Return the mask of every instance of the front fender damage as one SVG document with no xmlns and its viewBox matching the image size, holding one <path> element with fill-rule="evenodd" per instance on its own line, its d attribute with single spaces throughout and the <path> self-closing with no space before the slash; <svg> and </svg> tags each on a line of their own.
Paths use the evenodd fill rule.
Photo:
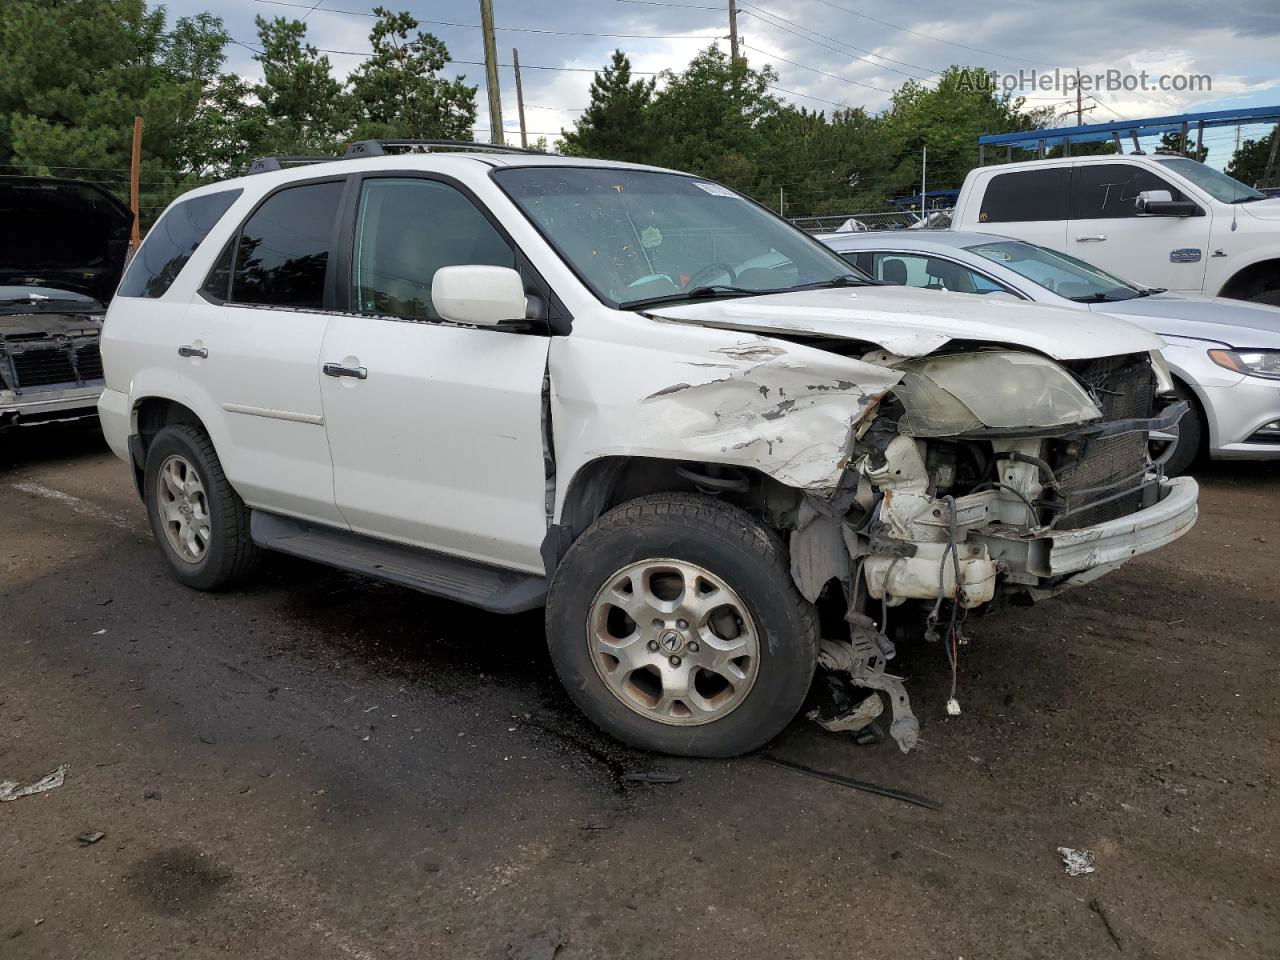
<svg viewBox="0 0 1280 960">
<path fill-rule="evenodd" d="M 854 432 L 889 389 L 901 379 L 901 374 L 888 368 L 809 348 L 795 347 L 762 337 L 750 337 L 712 351 L 715 361 L 685 364 L 691 377 L 648 394 L 643 400 L 649 414 L 675 435 L 691 457 L 716 462 L 746 463 L 790 487 L 829 497 L 837 488 L 849 461 Z"/>
</svg>

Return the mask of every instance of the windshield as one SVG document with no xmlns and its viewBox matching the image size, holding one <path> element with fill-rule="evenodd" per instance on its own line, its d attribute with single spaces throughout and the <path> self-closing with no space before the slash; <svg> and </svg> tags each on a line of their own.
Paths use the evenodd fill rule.
<svg viewBox="0 0 1280 960">
<path fill-rule="evenodd" d="M 803 232 L 723 186 L 680 174 L 613 168 L 567 167 L 531 167 L 496 170 L 493 177 L 601 301 L 620 309 L 707 296 L 747 296 L 806 287 L 869 282 L 864 276 Z"/>
<path fill-rule="evenodd" d="M 1169 168 L 1209 194 L 1219 201 L 1227 203 L 1239 203 L 1265 199 L 1265 195 L 1220 171 L 1188 158 L 1180 157 L 1153 157 L 1155 161 Z"/>
<path fill-rule="evenodd" d="M 1143 295 L 1144 291 L 1089 264 L 1063 253 L 1020 241 L 998 241 L 967 247 L 969 251 L 1000 264 L 1042 287 L 1068 299 L 1079 302 L 1105 302 L 1131 299 Z"/>
<path fill-rule="evenodd" d="M 34 310 L 54 310 L 58 312 L 94 312 L 103 310 L 102 306 L 96 299 L 81 293 L 53 287 L 0 284 L 0 305 L 11 310 L 15 307 L 24 308 L 23 312 Z"/>
</svg>

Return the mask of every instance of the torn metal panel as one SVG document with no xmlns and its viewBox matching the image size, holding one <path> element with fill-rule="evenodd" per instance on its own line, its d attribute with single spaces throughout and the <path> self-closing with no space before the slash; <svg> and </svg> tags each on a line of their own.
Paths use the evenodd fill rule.
<svg viewBox="0 0 1280 960">
<path fill-rule="evenodd" d="M 842 525 L 824 517 L 818 517 L 807 525 L 791 531 L 789 547 L 792 577 L 802 595 L 811 603 L 817 600 L 824 586 L 832 579 L 850 579 L 850 558 L 842 531 Z"/>
<path fill-rule="evenodd" d="M 661 423 L 695 458 L 716 461 L 747 462 L 788 486 L 813 490 L 832 490 L 838 485 L 851 446 L 853 429 L 900 376 L 897 372 L 818 351 L 800 359 L 785 344 L 754 337 L 713 351 L 730 361 L 726 368 L 694 368 L 705 373 L 660 388 L 642 398 L 657 423 Z M 707 378 L 710 369 L 719 375 Z"/>
<path fill-rule="evenodd" d="M 740 466 L 754 469 L 788 486 L 828 497 L 839 485 L 852 444 L 854 429 L 902 375 L 897 371 L 814 348 L 759 336 L 693 327 L 671 326 L 659 346 L 654 342 L 652 322 L 641 319 L 644 329 L 610 331 L 619 339 L 598 340 L 583 334 L 551 341 L 551 415 L 556 427 L 554 439 L 558 475 L 556 517 L 561 515 L 569 478 L 594 459 L 611 456 L 646 457 Z"/>
</svg>

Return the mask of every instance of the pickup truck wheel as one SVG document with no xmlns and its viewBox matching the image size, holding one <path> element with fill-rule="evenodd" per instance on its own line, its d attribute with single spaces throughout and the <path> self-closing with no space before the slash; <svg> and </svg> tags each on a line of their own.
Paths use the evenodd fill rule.
<svg viewBox="0 0 1280 960">
<path fill-rule="evenodd" d="M 816 613 L 794 587 L 784 546 L 776 536 L 741 509 L 702 495 L 660 494 L 629 501 L 601 517 L 574 543 L 554 575 L 546 617 L 552 662 L 572 699 L 597 725 L 624 742 L 663 753 L 724 758 L 753 750 L 774 737 L 796 714 L 808 690 L 815 668 L 818 638 Z"/>
<path fill-rule="evenodd" d="M 1280 307 L 1280 288 L 1262 291 L 1251 298 L 1252 302 L 1273 306 Z"/>
<path fill-rule="evenodd" d="M 247 574 L 260 553 L 249 537 L 249 511 L 226 479 L 210 439 L 201 429 L 187 425 L 174 425 L 158 432 L 147 450 L 144 487 L 149 522 L 157 542 L 179 581 L 196 589 L 211 590 L 228 584 Z"/>
</svg>

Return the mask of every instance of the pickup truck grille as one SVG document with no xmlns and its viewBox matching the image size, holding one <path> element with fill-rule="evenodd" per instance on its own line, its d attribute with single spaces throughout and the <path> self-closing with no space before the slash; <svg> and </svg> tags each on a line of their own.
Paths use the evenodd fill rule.
<svg viewBox="0 0 1280 960">
<path fill-rule="evenodd" d="M 47 346 L 24 343 L 20 349 L 5 350 L 5 345 L 0 342 L 0 380 L 9 388 L 18 391 L 35 387 L 65 384 L 81 386 L 104 377 L 99 345 L 95 342 L 77 347 L 68 343 L 54 343 Z"/>
<path fill-rule="evenodd" d="M 1148 439 L 1146 433 L 1136 432 L 1111 437 L 1078 441 L 1080 448 L 1072 456 L 1069 443 L 1051 442 L 1050 460 L 1060 484 L 1058 493 L 1068 514 L 1056 525 L 1058 529 L 1075 529 L 1126 516 L 1142 508 L 1144 503 L 1143 476 L 1148 450 Z M 1113 421 L 1154 416 L 1155 382 L 1149 359 L 1144 353 L 1068 363 L 1068 367 L 1091 388 L 1106 420 Z M 1117 498 L 1116 493 L 1131 491 Z"/>
</svg>

